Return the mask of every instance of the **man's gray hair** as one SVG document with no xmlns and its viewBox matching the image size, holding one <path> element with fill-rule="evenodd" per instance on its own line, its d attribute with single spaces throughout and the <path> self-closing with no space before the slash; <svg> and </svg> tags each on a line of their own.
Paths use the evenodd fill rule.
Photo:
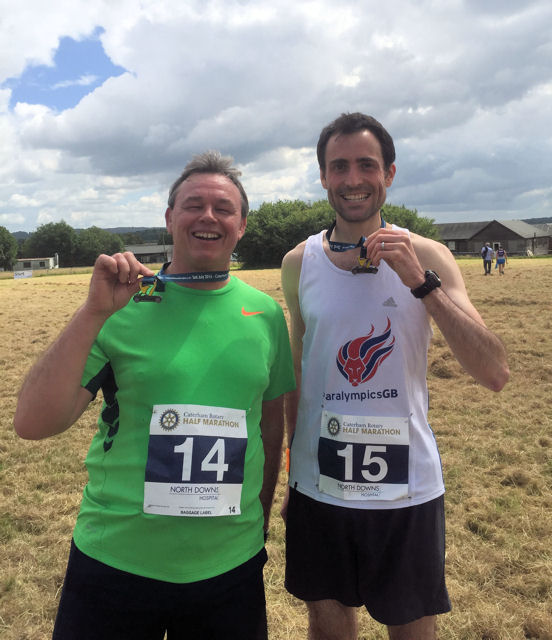
<svg viewBox="0 0 552 640">
<path fill-rule="evenodd" d="M 230 156 L 222 156 L 220 152 L 211 150 L 200 154 L 194 155 L 192 159 L 185 167 L 182 173 L 170 188 L 168 201 L 168 205 L 171 209 L 174 208 L 177 192 L 181 184 L 192 175 L 197 173 L 214 174 L 222 175 L 226 177 L 238 188 L 241 198 L 241 214 L 244 219 L 247 215 L 249 210 L 249 205 L 247 196 L 239 178 L 242 174 L 237 168 L 233 167 L 233 158 Z"/>
</svg>

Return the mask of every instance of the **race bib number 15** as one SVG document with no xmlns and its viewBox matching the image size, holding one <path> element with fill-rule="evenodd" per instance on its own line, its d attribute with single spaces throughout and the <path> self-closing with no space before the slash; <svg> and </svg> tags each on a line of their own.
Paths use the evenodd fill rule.
<svg viewBox="0 0 552 640">
<path fill-rule="evenodd" d="M 144 489 L 144 512 L 161 515 L 197 517 L 220 516 L 240 515 L 240 504 L 244 473 L 244 463 L 247 444 L 247 432 L 245 410 L 195 405 L 155 405 L 152 413 Z"/>
<path fill-rule="evenodd" d="M 392 417 L 375 417 L 342 415 L 323 410 L 318 452 L 319 469 L 319 491 L 344 500 L 398 500 L 408 496 L 409 424 L 408 418 Z"/>
</svg>

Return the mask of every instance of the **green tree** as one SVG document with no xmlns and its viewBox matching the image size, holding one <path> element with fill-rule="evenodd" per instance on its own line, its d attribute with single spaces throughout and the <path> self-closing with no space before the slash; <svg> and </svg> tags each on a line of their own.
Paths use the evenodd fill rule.
<svg viewBox="0 0 552 640">
<path fill-rule="evenodd" d="M 75 230 L 65 222 L 61 221 L 56 223 L 49 223 L 39 226 L 36 231 L 32 233 L 24 245 L 24 257 L 52 257 L 57 253 L 59 257 L 59 266 L 64 267 L 69 267 L 74 266 L 74 255 L 77 235 Z"/>
<path fill-rule="evenodd" d="M 18 243 L 14 236 L 4 227 L 0 225 L 0 267 L 8 271 L 12 270 L 16 259 L 18 248 Z"/>
<path fill-rule="evenodd" d="M 76 266 L 90 266 L 94 264 L 98 256 L 103 253 L 110 255 L 124 250 L 124 244 L 122 238 L 117 234 L 112 233 L 95 226 L 93 226 L 78 233 L 75 246 L 74 261 Z"/>
<path fill-rule="evenodd" d="M 419 216 L 416 209 L 412 210 L 408 209 L 403 205 L 399 207 L 391 204 L 384 204 L 381 211 L 383 219 L 389 222 L 408 229 L 412 232 L 422 236 L 434 239 L 439 241 L 439 234 L 437 229 L 434 225 L 434 219 Z"/>
<path fill-rule="evenodd" d="M 260 267 L 279 266 L 284 255 L 291 249 L 310 235 L 317 233 L 322 229 L 327 228 L 335 218 L 335 213 L 327 200 L 320 200 L 310 204 L 296 199 L 295 201 L 279 201 L 275 203 L 263 203 L 258 210 L 250 212 L 246 232 L 236 248 L 237 259 L 247 267 Z M 418 216 L 417 211 L 408 209 L 404 206 L 385 204 L 382 210 L 382 216 L 387 222 L 396 224 L 422 236 L 438 239 L 438 233 L 432 219 Z"/>
<path fill-rule="evenodd" d="M 120 236 L 126 245 L 141 244 L 143 243 L 143 239 L 141 235 L 137 232 L 127 232 L 120 234 Z"/>
<path fill-rule="evenodd" d="M 19 258 L 23 257 L 25 255 L 24 251 L 25 241 L 26 243 L 26 238 L 17 238 L 17 246 L 18 244 L 17 257 Z"/>
<path fill-rule="evenodd" d="M 334 218 L 334 214 L 327 201 L 319 201 L 312 204 L 298 200 L 293 201 L 279 201 L 275 203 L 263 203 L 257 211 L 252 211 L 249 215 L 246 232 L 236 248 L 237 259 L 248 267 L 257 267 L 280 266 L 283 256 L 292 248 L 308 236 L 318 232 L 329 225 Z"/>
<path fill-rule="evenodd" d="M 164 245 L 173 245 L 174 243 L 173 239 L 172 234 L 170 234 L 165 230 L 164 230 L 158 233 L 157 241 L 157 244 Z"/>
</svg>

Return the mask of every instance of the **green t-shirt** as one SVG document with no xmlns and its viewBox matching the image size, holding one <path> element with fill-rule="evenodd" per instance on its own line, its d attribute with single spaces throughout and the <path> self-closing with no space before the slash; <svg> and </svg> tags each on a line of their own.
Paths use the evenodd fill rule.
<svg viewBox="0 0 552 640">
<path fill-rule="evenodd" d="M 211 291 L 193 289 L 166 282 L 162 303 L 136 303 L 132 301 L 106 321 L 88 358 L 81 384 L 95 394 L 102 387 L 104 400 L 97 430 L 85 461 L 89 476 L 74 534 L 75 543 L 82 552 L 113 567 L 139 575 L 172 582 L 192 582 L 222 574 L 253 557 L 263 547 L 263 515 L 259 495 L 262 484 L 264 454 L 259 424 L 263 401 L 272 400 L 295 387 L 287 327 L 280 306 L 267 295 L 232 277 L 224 288 Z M 227 500 L 219 515 L 205 515 Z"/>
</svg>

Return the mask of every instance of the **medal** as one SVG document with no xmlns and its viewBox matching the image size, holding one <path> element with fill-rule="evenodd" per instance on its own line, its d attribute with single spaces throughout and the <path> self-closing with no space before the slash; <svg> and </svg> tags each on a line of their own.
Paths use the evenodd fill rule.
<svg viewBox="0 0 552 640">
<path fill-rule="evenodd" d="M 372 265 L 366 256 L 366 247 L 362 245 L 360 254 L 358 257 L 358 266 L 355 266 L 352 270 L 352 274 L 367 273 L 378 273 L 378 268 Z M 362 239 L 364 242 L 364 237 Z"/>
<path fill-rule="evenodd" d="M 331 251 L 338 252 L 342 252 L 360 247 L 360 254 L 357 259 L 358 261 L 358 266 L 355 266 L 352 270 L 352 274 L 367 273 L 378 273 L 378 268 L 372 265 L 370 261 L 367 257 L 367 251 L 364 243 L 366 239 L 365 236 L 361 236 L 359 240 L 356 244 L 350 243 L 332 241 L 330 238 L 336 224 L 335 220 L 330 226 L 326 233 L 326 237 Z M 386 224 L 382 217 L 381 226 L 385 228 Z"/>
<path fill-rule="evenodd" d="M 160 303 L 162 300 L 161 296 L 153 295 L 157 285 L 158 280 L 156 276 L 151 277 L 147 277 L 149 282 L 143 282 L 146 280 L 146 276 L 142 278 L 139 283 L 140 287 L 140 292 L 134 295 L 133 298 L 134 302 L 153 302 Z M 149 281 L 153 280 L 153 282 Z"/>
</svg>

